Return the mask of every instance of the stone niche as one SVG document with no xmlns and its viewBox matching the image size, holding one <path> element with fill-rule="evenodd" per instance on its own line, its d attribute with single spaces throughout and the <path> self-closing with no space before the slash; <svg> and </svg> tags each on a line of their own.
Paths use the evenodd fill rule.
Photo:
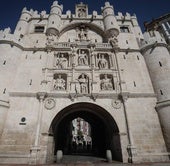
<svg viewBox="0 0 170 166">
<path fill-rule="evenodd" d="M 100 77 L 100 90 L 103 91 L 108 91 L 109 92 L 115 90 L 114 82 L 113 77 L 111 74 L 101 74 Z"/>
<path fill-rule="evenodd" d="M 67 86 L 67 75 L 63 73 L 55 73 L 53 77 L 53 90 L 58 91 L 66 91 L 68 89 Z"/>
<path fill-rule="evenodd" d="M 76 17 L 81 18 L 86 18 L 88 15 L 88 7 L 85 3 L 84 5 L 81 1 L 81 3 L 76 5 Z"/>
<path fill-rule="evenodd" d="M 58 69 L 67 69 L 69 66 L 69 54 L 65 52 L 58 52 L 60 53 L 55 53 L 54 56 L 54 60 L 55 58 L 54 63 L 54 67 L 56 67 Z"/>
<path fill-rule="evenodd" d="M 78 49 L 77 52 L 77 66 L 82 67 L 88 67 L 90 65 L 90 61 L 89 50 L 87 49 Z"/>
<path fill-rule="evenodd" d="M 98 53 L 96 59 L 97 67 L 100 69 L 110 69 L 110 62 L 109 57 L 107 53 Z"/>
</svg>

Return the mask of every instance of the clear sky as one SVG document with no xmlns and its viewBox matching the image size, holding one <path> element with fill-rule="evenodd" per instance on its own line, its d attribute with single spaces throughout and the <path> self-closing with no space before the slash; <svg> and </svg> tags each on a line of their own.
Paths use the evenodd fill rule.
<svg viewBox="0 0 170 166">
<path fill-rule="evenodd" d="M 124 14 L 127 12 L 131 14 L 131 15 L 135 13 L 137 16 L 139 23 L 143 31 L 143 22 L 145 21 L 149 21 L 160 16 L 165 14 L 170 13 L 170 0 L 108 0 L 114 7 L 115 11 L 115 13 L 120 12 Z M 7 27 L 11 27 L 12 31 L 13 31 L 20 16 L 21 11 L 23 7 L 27 7 L 28 9 L 32 9 L 31 8 L 40 12 L 45 9 L 49 14 L 51 4 L 52 4 L 53 0 L 1 0 L 0 9 L 0 29 L 3 29 Z M 89 13 L 90 13 L 94 10 L 98 11 L 99 15 L 101 12 L 101 8 L 107 0 L 59 0 L 59 4 L 63 4 L 64 8 L 64 14 L 67 10 L 71 10 L 73 14 L 74 12 L 74 7 L 76 3 L 82 2 L 89 5 Z"/>
</svg>

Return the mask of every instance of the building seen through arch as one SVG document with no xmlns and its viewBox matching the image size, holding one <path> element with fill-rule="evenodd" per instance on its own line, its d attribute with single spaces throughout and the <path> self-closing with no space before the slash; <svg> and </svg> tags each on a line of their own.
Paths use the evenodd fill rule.
<svg viewBox="0 0 170 166">
<path fill-rule="evenodd" d="M 11 33 L 9 28 L 0 31 L 0 151 L 0 164 L 51 164 L 57 162 L 61 162 L 58 157 L 60 152 L 62 158 L 69 155 L 80 156 L 86 156 L 95 157 L 107 161 L 108 157 L 105 152 L 110 152 L 110 157 L 113 161 L 125 163 L 156 162 L 162 162 L 169 161 L 170 145 L 170 120 L 169 116 L 170 102 L 170 57 L 167 44 L 162 35 L 157 31 L 149 31 L 142 34 L 140 26 L 138 24 L 137 17 L 128 13 L 124 15 L 120 12 L 116 14 L 112 5 L 106 1 L 99 14 L 95 11 L 89 13 L 87 4 L 80 3 L 75 5 L 75 13 L 69 10 L 64 14 L 63 7 L 58 1 L 54 1 L 51 7 L 50 13 L 46 13 L 46 11 L 38 12 L 31 9 L 24 8 L 17 23 L 14 33 Z"/>
</svg>

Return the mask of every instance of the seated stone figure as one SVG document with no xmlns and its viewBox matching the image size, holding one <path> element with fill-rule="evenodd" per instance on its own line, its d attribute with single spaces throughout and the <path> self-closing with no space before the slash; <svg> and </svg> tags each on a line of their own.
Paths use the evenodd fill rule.
<svg viewBox="0 0 170 166">
<path fill-rule="evenodd" d="M 65 90 L 66 89 L 65 86 L 66 86 L 65 82 L 67 82 L 60 76 L 62 75 L 58 75 L 58 77 L 55 82 L 54 86 L 54 90 Z"/>
<path fill-rule="evenodd" d="M 56 66 L 60 69 L 68 68 L 67 67 L 67 62 L 68 64 L 67 58 L 64 57 L 64 54 L 61 54 L 61 56 L 57 58 L 56 62 Z"/>
<path fill-rule="evenodd" d="M 113 90 L 113 87 L 111 79 L 107 77 L 107 74 L 105 74 L 103 79 L 101 81 L 101 90 Z"/>
<path fill-rule="evenodd" d="M 84 52 L 86 51 L 81 51 L 83 52 L 79 53 L 78 61 L 78 65 L 88 65 L 88 57 L 86 53 Z"/>
</svg>

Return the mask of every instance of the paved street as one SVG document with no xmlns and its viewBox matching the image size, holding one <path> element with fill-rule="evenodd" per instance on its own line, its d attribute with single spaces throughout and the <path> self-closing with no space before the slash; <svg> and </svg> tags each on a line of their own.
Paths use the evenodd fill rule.
<svg viewBox="0 0 170 166">
<path fill-rule="evenodd" d="M 93 157 L 85 156 L 64 156 L 63 160 L 61 164 L 56 163 L 54 164 L 40 165 L 43 166 L 170 166 L 170 160 L 169 162 L 159 163 L 145 163 L 137 164 L 133 164 L 127 163 L 129 164 L 125 164 L 118 162 L 114 161 L 111 163 L 107 163 L 105 159 Z M 0 166 L 19 166 L 16 164 L 0 164 Z M 18 165 L 21 166 L 29 166 L 27 165 Z"/>
</svg>

